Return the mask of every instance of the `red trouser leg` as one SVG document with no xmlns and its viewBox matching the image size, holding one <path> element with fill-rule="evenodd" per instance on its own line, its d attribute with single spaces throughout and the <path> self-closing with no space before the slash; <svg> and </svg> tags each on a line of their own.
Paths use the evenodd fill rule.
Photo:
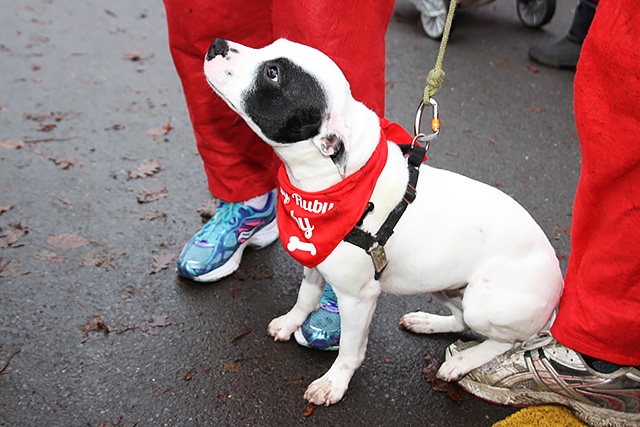
<svg viewBox="0 0 640 427">
<path fill-rule="evenodd" d="M 572 246 L 563 294 L 552 333 L 562 344 L 587 355 L 621 365 L 640 366 L 640 103 L 640 2 L 601 1 L 582 49 L 575 79 L 575 114 L 582 152 L 581 174 L 575 200 L 572 229 Z"/>
<path fill-rule="evenodd" d="M 229 202 L 243 201 L 273 189 L 276 185 L 275 175 L 280 163 L 272 149 L 259 139 L 237 115 L 228 108 L 224 101 L 218 98 L 206 82 L 203 71 L 204 56 L 215 37 L 227 38 L 248 45 L 267 45 L 272 38 L 270 1 L 251 1 L 165 0 L 170 48 L 177 71 L 181 79 L 198 149 L 203 161 L 210 191 L 216 197 Z"/>
<path fill-rule="evenodd" d="M 374 6 L 367 2 L 350 0 L 340 2 L 308 1 L 214 1 L 197 0 L 186 2 L 179 0 L 165 0 L 171 53 L 182 83 L 199 151 L 202 157 L 211 193 L 224 201 L 242 201 L 266 192 L 276 187 L 276 172 L 280 162 L 270 147 L 256 137 L 244 122 L 219 99 L 207 85 L 202 69 L 204 57 L 212 41 L 218 36 L 253 47 L 263 47 L 277 38 L 284 37 L 321 49 L 335 60 L 349 78 L 355 97 L 383 116 L 384 111 L 385 32 L 393 9 L 393 1 L 387 0 Z"/>
</svg>

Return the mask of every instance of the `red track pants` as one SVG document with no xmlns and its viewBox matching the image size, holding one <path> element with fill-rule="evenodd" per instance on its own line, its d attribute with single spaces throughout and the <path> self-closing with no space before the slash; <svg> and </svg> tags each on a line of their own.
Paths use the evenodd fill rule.
<svg viewBox="0 0 640 427">
<path fill-rule="evenodd" d="M 354 96 L 380 115 L 384 116 L 385 78 L 385 34 L 394 6 L 394 0 L 382 0 L 373 3 L 355 0 L 328 1 L 324 0 L 164 0 L 168 22 L 169 44 L 175 65 L 181 80 L 199 152 L 203 160 L 210 191 L 216 197 L 229 202 L 243 201 L 264 193 L 276 187 L 276 174 L 280 161 L 269 146 L 260 140 L 248 127 L 208 86 L 204 78 L 203 63 L 206 52 L 214 39 L 220 37 L 256 48 L 262 47 L 279 38 L 285 38 L 317 48 L 331 57 L 341 68 L 350 82 Z"/>
<path fill-rule="evenodd" d="M 564 291 L 552 333 L 564 345 L 587 355 L 622 365 L 640 366 L 640 1 L 601 0 L 583 47 L 575 78 L 575 115 L 582 153 L 581 173 L 575 200 L 572 229 L 572 245 Z"/>
</svg>

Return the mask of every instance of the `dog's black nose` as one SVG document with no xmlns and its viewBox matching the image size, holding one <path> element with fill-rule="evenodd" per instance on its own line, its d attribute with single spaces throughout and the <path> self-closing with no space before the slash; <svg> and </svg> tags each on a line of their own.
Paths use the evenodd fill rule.
<svg viewBox="0 0 640 427">
<path fill-rule="evenodd" d="M 206 58 L 208 62 L 220 54 L 222 57 L 226 57 L 229 50 L 229 46 L 226 40 L 220 38 L 216 38 L 209 48 Z"/>
</svg>

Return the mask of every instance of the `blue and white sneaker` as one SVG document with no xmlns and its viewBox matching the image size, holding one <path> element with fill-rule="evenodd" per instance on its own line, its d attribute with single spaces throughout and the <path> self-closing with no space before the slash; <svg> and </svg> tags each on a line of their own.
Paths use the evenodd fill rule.
<svg viewBox="0 0 640 427">
<path fill-rule="evenodd" d="M 255 249 L 259 249 L 267 246 L 279 238 L 276 217 L 276 195 L 274 190 L 268 193 L 268 200 L 263 209 L 258 209 L 245 205 L 240 202 L 230 203 L 221 201 L 214 215 L 195 236 L 190 239 L 184 247 L 177 262 L 177 271 L 180 276 L 196 281 L 207 282 L 216 281 L 233 273 L 239 266 L 244 249 L 248 246 Z"/>
<path fill-rule="evenodd" d="M 339 345 L 341 332 L 340 319 L 336 296 L 331 286 L 327 284 L 322 295 L 319 309 L 309 315 L 301 327 L 294 332 L 294 337 L 299 344 L 306 347 L 318 350 L 335 351 L 339 349 Z"/>
</svg>

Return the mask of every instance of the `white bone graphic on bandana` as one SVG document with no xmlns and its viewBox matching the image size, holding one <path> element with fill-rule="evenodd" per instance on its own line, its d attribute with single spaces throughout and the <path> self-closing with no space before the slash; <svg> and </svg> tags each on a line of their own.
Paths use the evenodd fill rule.
<svg viewBox="0 0 640 427">
<path fill-rule="evenodd" d="M 313 243 L 303 242 L 296 236 L 290 236 L 288 245 L 287 246 L 287 250 L 290 252 L 294 252 L 295 250 L 299 250 L 309 252 L 313 257 L 317 253 L 315 245 Z"/>
</svg>

